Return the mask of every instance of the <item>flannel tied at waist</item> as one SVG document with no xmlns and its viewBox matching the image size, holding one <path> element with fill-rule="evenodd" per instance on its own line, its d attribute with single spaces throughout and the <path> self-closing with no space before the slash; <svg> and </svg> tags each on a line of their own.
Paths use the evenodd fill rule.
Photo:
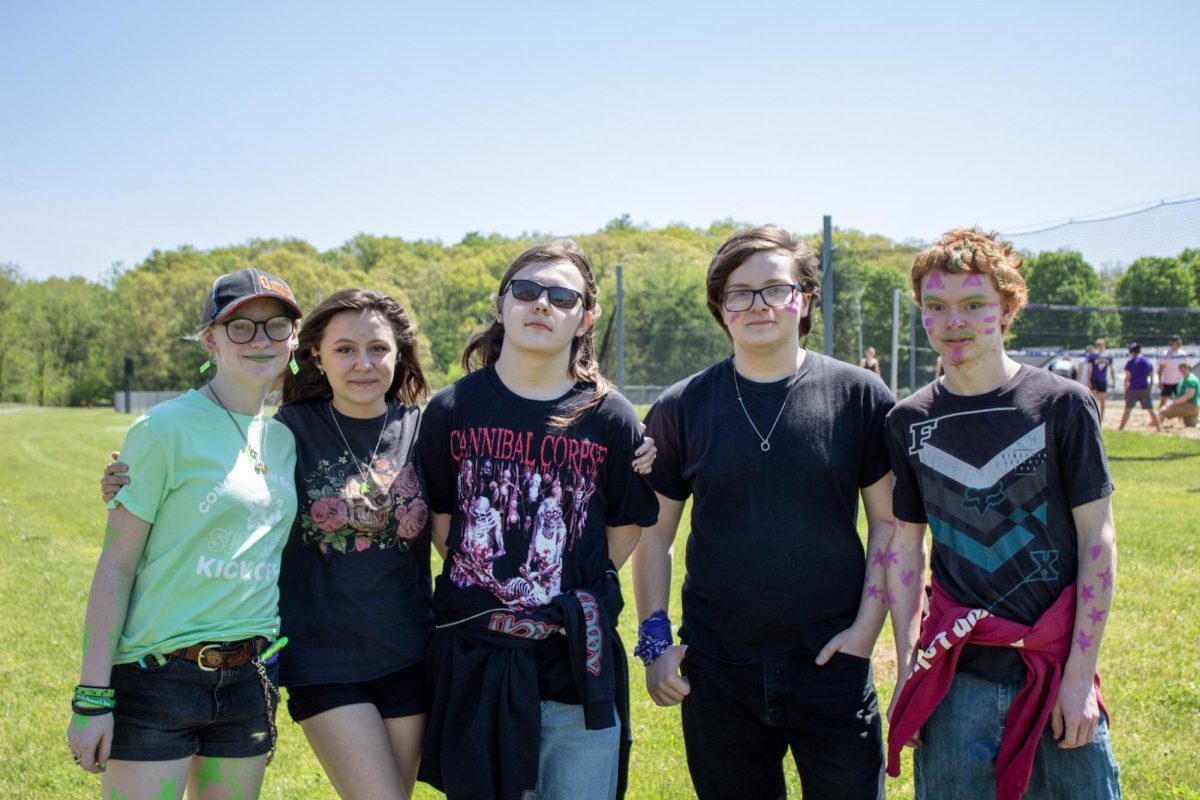
<svg viewBox="0 0 1200 800">
<path fill-rule="evenodd" d="M 500 606 L 487 590 L 471 587 L 447 593 L 443 607 L 434 607 L 436 630 L 427 659 L 434 687 L 419 777 L 452 798 L 517 799 L 537 787 L 541 713 L 536 646 L 551 636 L 566 635 L 572 680 L 582 704 L 587 729 L 605 729 L 619 723 L 622 727 L 618 797 L 623 797 L 626 783 L 630 739 L 627 658 L 614 626 L 623 602 L 615 573 L 608 573 L 590 587 L 560 594 L 546 607 L 525 611 Z"/>
<path fill-rule="evenodd" d="M 1027 789 L 1037 746 L 1058 695 L 1064 664 L 1070 651 L 1075 619 L 1075 584 L 1068 585 L 1045 613 L 1031 626 L 1002 619 L 986 611 L 960 605 L 935 581 L 932 588 L 929 611 L 922 623 L 921 642 L 913 672 L 897 699 L 888 735 L 887 773 L 894 778 L 900 774 L 900 750 L 923 726 L 951 686 L 963 644 L 1018 648 L 1027 670 L 1026 681 L 1010 706 L 996 760 L 996 800 L 1017 800 Z M 1108 714 L 1100 694 L 1099 675 L 1094 678 L 1098 704 L 1107 719 Z"/>
</svg>

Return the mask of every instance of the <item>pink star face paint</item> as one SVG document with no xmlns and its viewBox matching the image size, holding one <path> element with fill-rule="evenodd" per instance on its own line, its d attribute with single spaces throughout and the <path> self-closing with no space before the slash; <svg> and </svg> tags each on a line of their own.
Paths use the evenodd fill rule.
<svg viewBox="0 0 1200 800">
<path fill-rule="evenodd" d="M 799 316 L 802 312 L 803 300 L 803 296 L 798 292 L 794 294 L 792 298 L 783 308 L 787 312 L 795 316 Z"/>
<path fill-rule="evenodd" d="M 729 324 L 734 324 L 738 322 L 743 316 L 744 312 L 729 312 Z"/>
</svg>

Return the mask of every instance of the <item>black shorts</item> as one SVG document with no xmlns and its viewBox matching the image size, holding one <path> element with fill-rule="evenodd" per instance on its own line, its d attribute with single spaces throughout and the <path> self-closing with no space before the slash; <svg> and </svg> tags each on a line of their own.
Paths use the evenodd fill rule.
<svg viewBox="0 0 1200 800">
<path fill-rule="evenodd" d="M 1168 384 L 1163 382 L 1160 386 L 1160 398 L 1170 398 L 1174 397 L 1176 391 L 1179 383 Z"/>
<path fill-rule="evenodd" d="M 1107 381 L 1102 381 L 1090 380 L 1090 386 L 1092 390 L 1098 392 L 1103 393 L 1107 392 Z"/>
<path fill-rule="evenodd" d="M 366 703 L 375 705 L 383 719 L 402 717 L 423 713 L 427 710 L 425 663 L 421 661 L 397 671 L 368 681 L 353 683 L 334 683 L 289 687 L 287 705 L 289 713 L 295 723 L 339 707 Z"/>
</svg>

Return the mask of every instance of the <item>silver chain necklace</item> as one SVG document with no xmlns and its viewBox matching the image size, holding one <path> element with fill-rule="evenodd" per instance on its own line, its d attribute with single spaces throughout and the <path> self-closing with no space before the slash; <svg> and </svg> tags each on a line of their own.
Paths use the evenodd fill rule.
<svg viewBox="0 0 1200 800">
<path fill-rule="evenodd" d="M 741 395 L 736 367 L 731 361 L 731 367 L 738 401 L 750 425 L 760 440 L 760 450 L 767 453 L 771 448 L 769 441 L 780 419 L 789 399 L 793 388 L 798 381 L 794 381 L 789 387 L 779 410 L 770 429 L 765 437 L 761 433 L 755 424 L 748 411 Z"/>
<path fill-rule="evenodd" d="M 348 442 L 339 424 L 331 401 L 328 406 L 331 418 L 361 478 L 360 493 L 364 496 L 370 495 L 372 488 L 369 475 L 369 466 L 373 464 L 376 457 L 390 418 L 390 406 L 385 406 L 385 419 L 375 446 L 365 466 L 358 460 Z"/>
<path fill-rule="evenodd" d="M 238 431 L 241 437 L 245 443 L 246 451 L 253 461 L 255 471 L 261 474 L 265 474 L 268 470 L 267 466 L 260 457 L 258 452 L 250 443 L 248 437 L 248 431 L 244 431 L 236 419 L 222 401 L 211 383 L 205 387 L 209 392 L 217 403 L 227 415 Z"/>
</svg>

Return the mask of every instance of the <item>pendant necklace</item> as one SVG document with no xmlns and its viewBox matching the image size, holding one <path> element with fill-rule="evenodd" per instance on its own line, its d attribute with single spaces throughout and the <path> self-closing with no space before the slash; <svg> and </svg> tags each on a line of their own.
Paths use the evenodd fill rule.
<svg viewBox="0 0 1200 800">
<path fill-rule="evenodd" d="M 236 419 L 222 401 L 211 383 L 205 387 L 219 406 L 223 409 L 239 433 L 245 444 L 247 453 L 250 457 L 253 463 L 255 471 L 260 474 L 264 474 L 269 470 L 253 446 L 249 442 L 247 431 L 243 431 L 241 426 Z"/>
<path fill-rule="evenodd" d="M 360 476 L 360 494 L 367 497 L 372 491 L 369 468 L 374 462 L 376 457 L 390 418 L 390 405 L 385 408 L 385 419 L 375 446 L 368 461 L 365 466 L 358 460 L 348 442 L 339 424 L 331 401 L 329 407 L 331 418 Z"/>
<path fill-rule="evenodd" d="M 798 381 L 794 381 L 787 391 L 782 404 L 769 431 L 765 437 L 761 433 L 755 424 L 748 411 L 741 395 L 736 367 L 731 360 L 731 365 L 737 398 L 745 416 L 760 441 L 760 451 L 767 452 L 772 448 L 769 441 L 780 419 L 789 399 L 793 388 Z"/>
</svg>

